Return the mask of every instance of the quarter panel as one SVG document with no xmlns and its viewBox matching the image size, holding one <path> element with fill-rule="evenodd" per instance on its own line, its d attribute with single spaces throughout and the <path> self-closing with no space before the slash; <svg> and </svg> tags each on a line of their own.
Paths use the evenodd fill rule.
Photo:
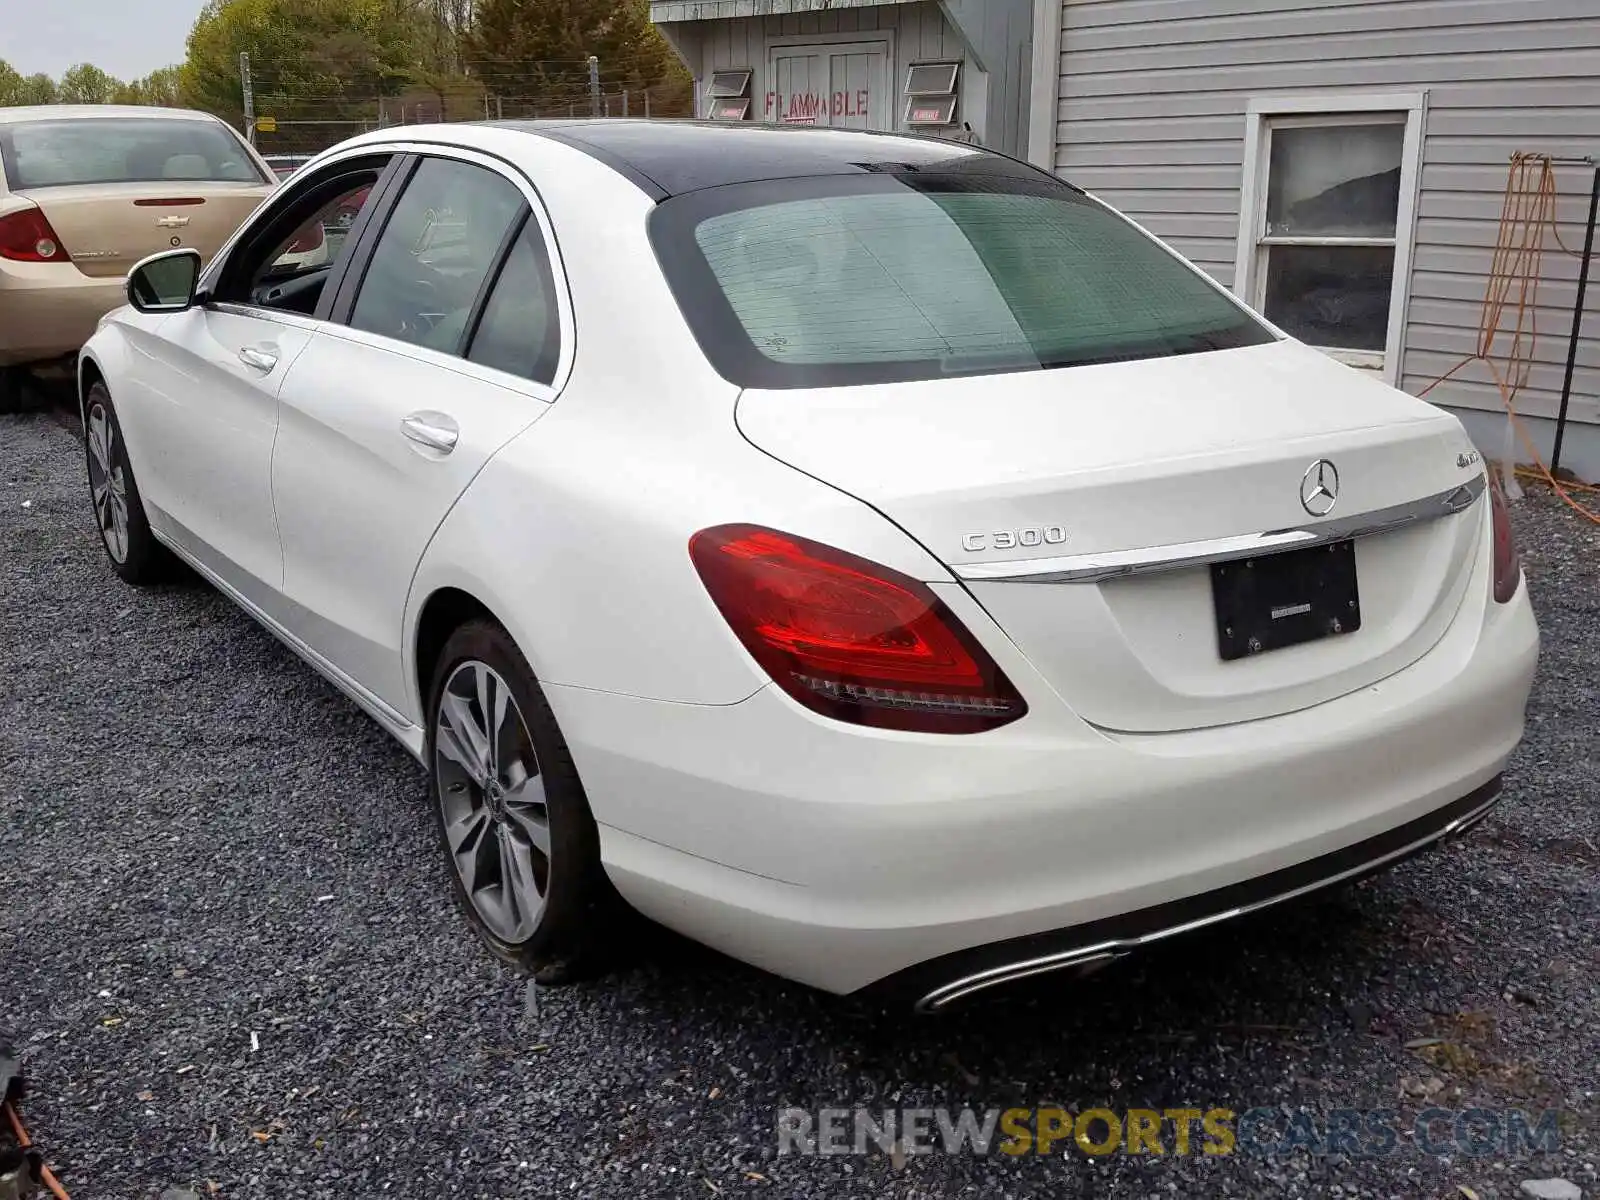
<svg viewBox="0 0 1600 1200">
<path fill-rule="evenodd" d="M 540 678 L 548 682 L 686 703 L 729 704 L 745 699 L 767 682 L 713 605 L 689 559 L 688 540 L 701 528 L 746 520 L 841 547 L 921 579 L 947 580 L 949 575 L 914 542 L 862 503 L 771 459 L 741 440 L 731 424 L 732 386 L 705 381 L 724 389 L 728 410 L 722 430 L 707 425 L 690 438 L 642 415 L 619 412 L 572 383 L 547 416 L 489 463 L 438 531 L 419 569 L 408 606 L 408 653 L 414 653 L 416 620 L 427 598 L 442 587 L 457 587 L 477 597 L 505 622 Z"/>
</svg>

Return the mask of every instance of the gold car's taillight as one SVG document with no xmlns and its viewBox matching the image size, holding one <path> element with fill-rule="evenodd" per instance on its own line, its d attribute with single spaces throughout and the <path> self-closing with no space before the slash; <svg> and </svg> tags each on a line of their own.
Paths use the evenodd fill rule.
<svg viewBox="0 0 1600 1200">
<path fill-rule="evenodd" d="M 0 216 L 0 258 L 22 262 L 69 262 L 70 258 L 42 211 L 35 207 Z"/>
</svg>

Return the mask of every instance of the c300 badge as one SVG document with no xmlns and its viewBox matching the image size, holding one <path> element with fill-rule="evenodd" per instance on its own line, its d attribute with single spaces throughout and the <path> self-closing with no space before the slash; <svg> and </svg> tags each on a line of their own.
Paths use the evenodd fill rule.
<svg viewBox="0 0 1600 1200">
<path fill-rule="evenodd" d="M 1065 543 L 1068 537 L 1065 527 L 1060 525 L 1048 525 L 962 535 L 962 545 L 964 550 L 975 553 L 990 550 L 1005 550 L 1021 547 L 1031 548 L 1046 545 L 1059 545 Z"/>
</svg>

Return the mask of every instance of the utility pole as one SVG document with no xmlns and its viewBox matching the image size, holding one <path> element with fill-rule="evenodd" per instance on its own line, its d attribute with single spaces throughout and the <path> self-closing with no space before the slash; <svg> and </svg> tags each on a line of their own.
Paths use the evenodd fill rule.
<svg viewBox="0 0 1600 1200">
<path fill-rule="evenodd" d="M 647 120 L 651 118 L 651 106 L 650 89 L 648 86 L 643 89 L 644 111 L 644 116 Z"/>
<path fill-rule="evenodd" d="M 624 89 L 622 93 L 622 116 L 627 119 L 630 115 L 630 94 L 628 89 Z"/>
<path fill-rule="evenodd" d="M 591 55 L 588 59 L 589 85 L 591 116 L 598 118 L 601 114 L 601 99 L 599 75 L 599 61 L 597 56 Z"/>
<path fill-rule="evenodd" d="M 256 135 L 253 90 L 250 69 L 249 54 L 242 52 L 239 57 L 240 72 L 242 89 L 243 113 L 248 142 L 253 148 L 256 144 Z"/>
</svg>

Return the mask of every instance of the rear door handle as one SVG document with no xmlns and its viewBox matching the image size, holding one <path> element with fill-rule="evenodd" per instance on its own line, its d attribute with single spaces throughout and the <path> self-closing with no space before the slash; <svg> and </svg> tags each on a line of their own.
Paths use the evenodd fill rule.
<svg viewBox="0 0 1600 1200">
<path fill-rule="evenodd" d="M 456 446 L 459 436 L 459 428 L 455 420 L 446 414 L 434 411 L 420 411 L 407 416 L 401 421 L 403 435 L 414 442 L 444 454 L 450 453 Z"/>
<path fill-rule="evenodd" d="M 240 361 L 249 366 L 265 372 L 270 372 L 276 365 L 278 361 L 277 354 L 261 349 L 247 346 L 239 349 L 238 354 Z"/>
</svg>

